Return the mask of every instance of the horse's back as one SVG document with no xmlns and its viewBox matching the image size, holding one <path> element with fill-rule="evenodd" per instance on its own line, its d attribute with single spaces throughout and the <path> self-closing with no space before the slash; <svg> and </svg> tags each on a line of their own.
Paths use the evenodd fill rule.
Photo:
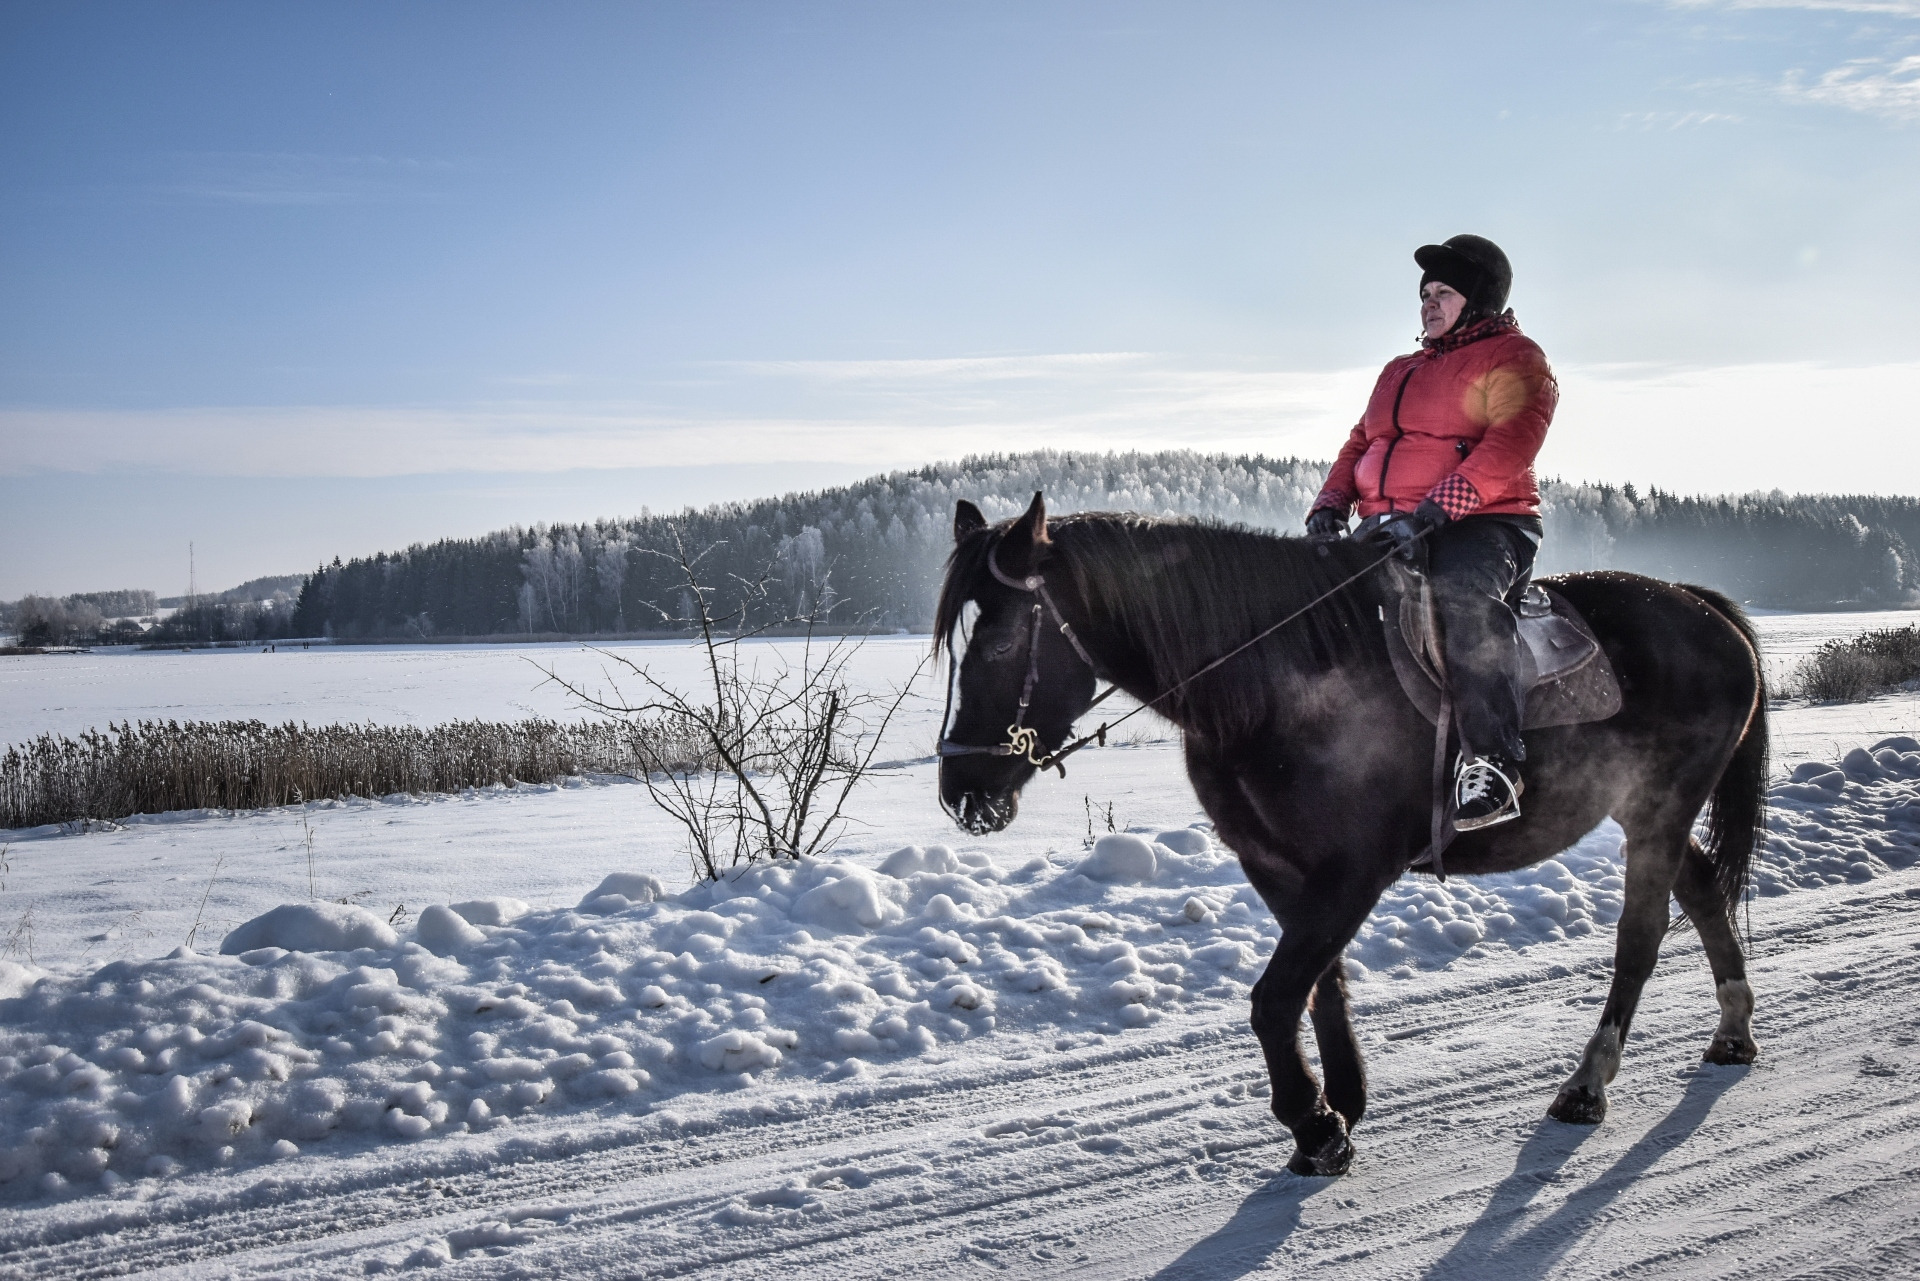
<svg viewBox="0 0 1920 1281">
<path fill-rule="evenodd" d="M 1751 632 L 1736 604 L 1717 592 L 1623 571 L 1601 570 L 1555 576 L 1541 580 L 1566 598 L 1583 616 L 1620 674 L 1645 694 L 1658 690 L 1682 694 L 1682 686 L 1706 682 L 1701 695 L 1756 694 L 1763 678 Z"/>
</svg>

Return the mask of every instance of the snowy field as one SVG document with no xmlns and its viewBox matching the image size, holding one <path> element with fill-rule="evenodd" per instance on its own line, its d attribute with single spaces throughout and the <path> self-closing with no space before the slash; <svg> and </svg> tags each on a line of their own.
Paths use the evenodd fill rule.
<svg viewBox="0 0 1920 1281">
<path fill-rule="evenodd" d="M 961 839 L 935 805 L 929 752 L 940 708 L 927 688 L 896 732 L 897 767 L 867 790 L 835 858 L 692 889 L 678 840 L 634 785 L 604 782 L 308 806 L 259 814 L 159 816 L 100 831 L 0 834 L 0 1275 L 356 1276 L 428 1268 L 492 1276 L 889 1276 L 903 1273 L 1232 1277 L 1263 1271 L 1367 1277 L 1910 1275 L 1920 1272 L 1920 996 L 1920 697 L 1841 708 L 1776 707 L 1776 824 L 1757 870 L 1751 960 L 1762 1060 L 1745 1070 L 1698 1063 L 1716 1019 L 1709 976 L 1690 933 L 1671 939 L 1636 1024 L 1606 1124 L 1588 1131 L 1543 1120 L 1604 999 L 1620 891 L 1619 833 L 1609 824 L 1538 869 L 1441 885 L 1408 877 L 1388 893 L 1348 955 L 1375 1092 L 1353 1173 L 1335 1182 L 1289 1176 L 1244 1007 L 1275 928 L 1205 828 L 1171 741 L 1154 736 L 1076 758 L 1068 780 L 1038 780 L 1008 833 Z M 0 659 L 0 714 L 9 740 L 134 717 L 411 721 L 569 713 L 528 658 L 592 682 L 604 661 L 573 647 L 434 647 Z M 1776 665 L 1832 635 L 1906 622 L 1907 615 L 1762 617 Z M 886 638 L 862 659 L 876 686 L 910 676 L 925 638 Z M 657 666 L 687 662 L 684 646 L 622 648 Z"/>
</svg>

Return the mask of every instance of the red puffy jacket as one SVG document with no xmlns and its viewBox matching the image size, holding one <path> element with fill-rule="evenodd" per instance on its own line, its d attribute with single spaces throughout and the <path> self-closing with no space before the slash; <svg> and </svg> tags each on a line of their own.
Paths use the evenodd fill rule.
<svg viewBox="0 0 1920 1281">
<path fill-rule="evenodd" d="M 1391 361 L 1380 374 L 1365 413 L 1336 459 L 1313 508 L 1347 512 L 1357 500 L 1362 518 L 1393 510 L 1407 511 L 1431 496 L 1453 519 L 1470 514 L 1539 515 L 1539 495 L 1532 466 L 1557 404 L 1558 388 L 1541 348 L 1520 333 L 1510 311 L 1433 346 Z"/>
</svg>

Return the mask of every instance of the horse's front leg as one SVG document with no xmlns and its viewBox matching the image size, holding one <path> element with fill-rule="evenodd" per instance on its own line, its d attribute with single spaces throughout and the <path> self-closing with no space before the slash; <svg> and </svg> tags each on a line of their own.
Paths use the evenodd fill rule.
<svg viewBox="0 0 1920 1281">
<path fill-rule="evenodd" d="M 1343 958 L 1338 955 L 1321 976 L 1310 999 L 1309 1010 L 1324 1076 L 1323 1092 L 1328 1105 L 1343 1118 L 1349 1134 L 1357 1126 L 1365 1110 L 1367 1088 L 1363 1056 L 1351 1021 Z"/>
<path fill-rule="evenodd" d="M 1252 994 L 1252 1027 L 1262 1046 L 1272 1084 L 1272 1112 L 1291 1133 L 1297 1148 L 1287 1167 L 1296 1174 L 1324 1176 L 1342 1174 L 1354 1155 L 1348 1133 L 1365 1109 L 1365 1086 L 1358 1048 L 1348 1020 L 1341 955 L 1383 888 L 1368 881 L 1312 885 L 1283 905 L 1282 938 Z M 1307 1064 L 1300 1041 L 1301 1021 L 1310 1001 L 1329 1083 L 1325 1092 Z"/>
</svg>

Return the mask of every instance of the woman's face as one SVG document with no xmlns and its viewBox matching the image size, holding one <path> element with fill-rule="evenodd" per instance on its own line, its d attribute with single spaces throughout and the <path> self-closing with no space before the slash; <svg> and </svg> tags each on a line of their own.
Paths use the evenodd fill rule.
<svg viewBox="0 0 1920 1281">
<path fill-rule="evenodd" d="M 1458 319 L 1467 302 L 1466 297 L 1451 287 L 1439 281 L 1431 281 L 1420 289 L 1421 307 L 1421 321 L 1427 338 L 1437 338 L 1449 331 Z"/>
</svg>

